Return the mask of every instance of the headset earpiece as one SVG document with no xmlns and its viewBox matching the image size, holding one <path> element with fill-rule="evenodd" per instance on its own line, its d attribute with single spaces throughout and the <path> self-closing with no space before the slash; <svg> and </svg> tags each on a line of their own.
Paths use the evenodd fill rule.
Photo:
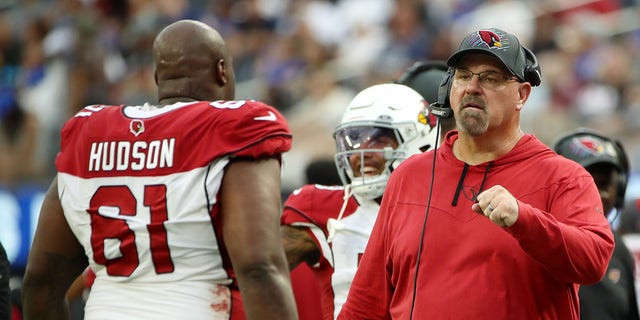
<svg viewBox="0 0 640 320">
<path fill-rule="evenodd" d="M 531 50 L 523 46 L 522 46 L 525 56 L 524 80 L 528 82 L 533 86 L 539 86 L 542 80 L 541 71 L 536 57 Z"/>
<path fill-rule="evenodd" d="M 448 118 L 453 117 L 453 111 L 451 108 L 449 100 L 449 94 L 454 72 L 454 68 L 448 68 L 445 76 L 442 80 L 438 89 L 438 100 L 430 105 L 429 104 L 429 108 L 433 114 L 440 118 Z"/>
</svg>

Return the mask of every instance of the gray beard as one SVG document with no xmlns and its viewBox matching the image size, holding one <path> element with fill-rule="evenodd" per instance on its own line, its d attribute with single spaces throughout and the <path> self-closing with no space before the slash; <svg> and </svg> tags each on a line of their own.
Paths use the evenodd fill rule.
<svg viewBox="0 0 640 320">
<path fill-rule="evenodd" d="M 480 113 L 476 111 L 470 112 L 464 108 L 456 119 L 456 124 L 460 131 L 471 136 L 476 137 L 481 135 L 487 131 L 488 127 L 488 118 L 485 112 Z"/>
</svg>

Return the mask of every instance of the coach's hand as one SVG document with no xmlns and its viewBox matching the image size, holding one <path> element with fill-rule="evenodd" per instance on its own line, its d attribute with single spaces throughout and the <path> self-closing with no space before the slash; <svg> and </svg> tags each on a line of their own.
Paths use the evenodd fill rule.
<svg viewBox="0 0 640 320">
<path fill-rule="evenodd" d="M 512 195 L 503 187 L 499 185 L 496 185 L 480 193 L 477 197 L 477 202 L 472 205 L 472 210 L 477 213 L 482 214 L 490 219 L 495 224 L 502 227 L 510 227 L 517 221 L 519 208 L 516 198 Z"/>
</svg>

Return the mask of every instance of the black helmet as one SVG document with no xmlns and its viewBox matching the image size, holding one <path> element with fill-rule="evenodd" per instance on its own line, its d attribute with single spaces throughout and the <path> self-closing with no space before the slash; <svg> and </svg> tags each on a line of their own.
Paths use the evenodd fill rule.
<svg viewBox="0 0 640 320">
<path fill-rule="evenodd" d="M 438 100 L 438 88 L 447 71 L 448 67 L 444 61 L 436 60 L 430 61 L 420 61 L 416 62 L 410 67 L 394 82 L 405 85 L 415 90 L 430 104 Z"/>
<path fill-rule="evenodd" d="M 564 135 L 555 143 L 553 148 L 555 152 L 578 163 L 586 168 L 596 164 L 609 164 L 616 168 L 619 173 L 618 190 L 618 198 L 616 199 L 615 208 L 621 210 L 624 205 L 624 199 L 629 173 L 629 161 L 621 143 L 617 140 L 608 138 L 592 130 L 584 128 L 577 129 Z"/>
</svg>

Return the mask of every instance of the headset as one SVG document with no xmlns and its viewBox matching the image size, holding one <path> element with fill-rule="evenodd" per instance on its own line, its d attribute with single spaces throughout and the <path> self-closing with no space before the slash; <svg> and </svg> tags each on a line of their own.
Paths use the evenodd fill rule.
<svg viewBox="0 0 640 320">
<path fill-rule="evenodd" d="M 624 206 L 625 200 L 625 196 L 628 180 L 630 170 L 628 157 L 620 141 L 618 140 L 609 138 L 587 128 L 579 128 L 562 137 L 555 143 L 553 148 L 555 152 L 573 160 L 586 167 L 591 164 L 588 163 L 585 165 L 584 161 L 573 159 L 563 154 L 562 146 L 571 139 L 583 136 L 592 136 L 612 145 L 615 152 L 615 157 L 616 163 L 612 164 L 619 170 L 618 188 L 618 192 L 614 207 L 620 212 Z"/>
<path fill-rule="evenodd" d="M 438 91 L 438 97 L 437 101 L 430 104 L 429 107 L 430 111 L 435 115 L 440 118 L 449 118 L 453 117 L 453 111 L 450 105 L 449 96 L 450 89 L 454 72 L 454 68 L 449 67 L 446 73 L 439 86 Z"/>
<path fill-rule="evenodd" d="M 433 114 L 440 118 L 449 118 L 453 116 L 453 111 L 450 105 L 449 97 L 453 76 L 455 71 L 453 67 L 449 67 L 445 76 L 442 80 L 438 89 L 438 100 L 428 106 Z M 533 86 L 539 86 L 542 80 L 541 71 L 538 61 L 534 53 L 526 47 L 521 46 L 524 52 L 525 58 L 525 64 L 523 72 L 524 77 L 524 81 L 528 82 Z"/>
<path fill-rule="evenodd" d="M 537 59 L 534 53 L 529 49 L 523 46 L 521 46 L 525 54 L 525 65 L 523 75 L 524 73 L 524 80 L 530 83 L 533 87 L 541 85 L 542 79 L 541 70 Z"/>
</svg>

